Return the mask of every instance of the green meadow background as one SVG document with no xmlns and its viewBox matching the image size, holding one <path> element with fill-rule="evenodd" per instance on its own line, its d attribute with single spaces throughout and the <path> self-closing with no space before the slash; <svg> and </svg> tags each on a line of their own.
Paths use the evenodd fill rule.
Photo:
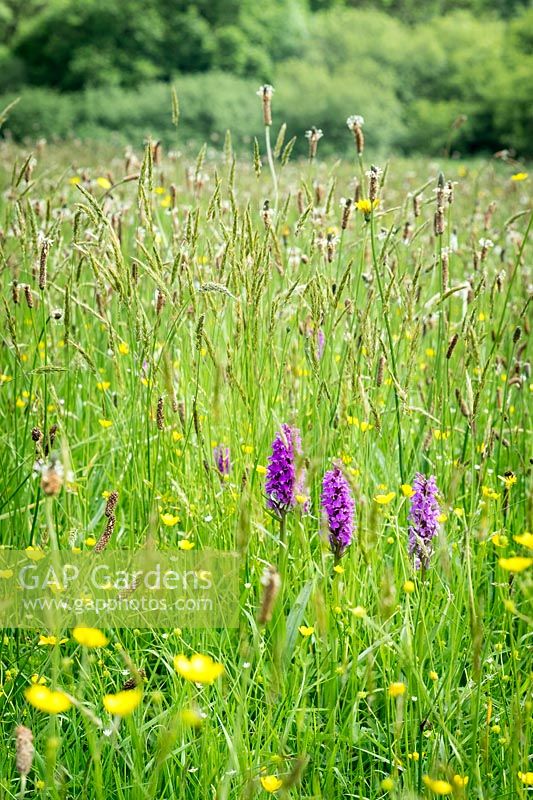
<svg viewBox="0 0 533 800">
<path fill-rule="evenodd" d="M 324 130 L 323 152 L 346 152 L 348 144 L 338 122 L 361 109 L 373 130 L 373 147 L 382 151 L 437 153 L 445 148 L 466 153 L 512 148 L 524 156 L 532 154 L 533 98 L 533 10 L 528 0 L 368 0 L 271 0 L 262 4 L 253 0 L 170 0 L 1 0 L 0 5 L 0 108 L 20 96 L 3 131 L 18 140 L 75 136 L 83 138 L 136 142 L 148 135 L 170 142 L 172 129 L 168 113 L 168 83 L 173 81 L 183 102 L 181 141 L 219 143 L 229 127 L 240 152 L 250 152 L 252 138 L 261 132 L 254 96 L 256 85 L 269 82 L 276 87 L 275 102 L 280 118 L 287 122 L 289 135 L 301 134 L 294 153 L 306 153 L 302 132 L 313 124 Z"/>
</svg>

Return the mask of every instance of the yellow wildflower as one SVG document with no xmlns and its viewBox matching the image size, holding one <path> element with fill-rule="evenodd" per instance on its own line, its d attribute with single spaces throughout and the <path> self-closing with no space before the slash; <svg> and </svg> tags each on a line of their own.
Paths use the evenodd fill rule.
<svg viewBox="0 0 533 800">
<path fill-rule="evenodd" d="M 394 682 L 389 685 L 388 691 L 389 697 L 394 698 L 404 695 L 406 691 L 406 685 L 402 682 Z"/>
<path fill-rule="evenodd" d="M 529 549 L 533 549 L 533 534 L 529 532 L 525 532 L 524 534 L 518 535 L 513 537 L 515 542 L 519 544 L 524 546 Z"/>
<path fill-rule="evenodd" d="M 26 556 L 32 560 L 32 561 L 36 561 L 40 560 L 45 557 L 45 553 L 41 548 L 30 545 L 25 550 Z"/>
<path fill-rule="evenodd" d="M 533 557 L 526 557 L 514 556 L 516 557 L 504 558 L 500 558 L 498 563 L 501 568 L 509 572 L 518 573 L 523 571 L 533 564 Z"/>
<path fill-rule="evenodd" d="M 260 778 L 261 784 L 264 790 L 269 793 L 274 793 L 280 789 L 283 785 L 283 781 L 274 775 L 267 775 Z"/>
<path fill-rule="evenodd" d="M 407 484 L 402 484 L 400 488 L 401 488 L 402 494 L 406 497 L 411 498 L 414 493 L 414 491 L 411 485 Z"/>
<path fill-rule="evenodd" d="M 499 476 L 500 480 L 504 482 L 506 488 L 509 489 L 518 482 L 517 476 L 511 471 L 503 476 Z"/>
<path fill-rule="evenodd" d="M 96 179 L 96 183 L 102 188 L 107 190 L 111 188 L 112 185 L 108 178 L 104 177 L 101 176 Z"/>
<path fill-rule="evenodd" d="M 56 646 L 54 645 L 65 643 L 68 639 L 64 639 L 58 640 L 57 636 L 51 635 L 48 636 L 41 634 L 39 637 L 38 645 L 45 646 Z"/>
<path fill-rule="evenodd" d="M 368 199 L 361 199 L 355 204 L 357 209 L 367 216 L 371 214 L 372 210 L 376 209 L 379 205 L 379 198 L 372 201 Z"/>
<path fill-rule="evenodd" d="M 102 418 L 101 417 L 98 421 L 102 428 L 106 429 L 112 426 L 112 422 L 113 421 Z"/>
<path fill-rule="evenodd" d="M 387 505 L 392 501 L 395 496 L 395 492 L 390 491 L 386 494 L 379 494 L 374 497 L 375 502 L 381 505 Z"/>
<path fill-rule="evenodd" d="M 134 689 L 121 691 L 115 694 L 108 694 L 103 697 L 103 703 L 106 710 L 111 714 L 123 717 L 129 715 L 137 708 L 141 701 L 142 697 L 142 689 L 138 687 Z"/>
<path fill-rule="evenodd" d="M 77 643 L 88 648 L 92 648 L 103 647 L 107 645 L 109 640 L 102 631 L 97 628 L 85 627 L 75 627 L 72 632 L 73 637 Z"/>
<path fill-rule="evenodd" d="M 528 177 L 528 173 L 526 172 L 520 172 L 513 174 L 511 177 L 511 181 L 516 182 L 521 182 L 527 179 Z"/>
<path fill-rule="evenodd" d="M 195 654 L 189 659 L 184 655 L 180 654 L 174 658 L 174 669 L 185 679 L 195 683 L 207 684 L 211 684 L 223 673 L 224 669 L 222 664 L 214 662 L 211 657 L 200 654 Z"/>
<path fill-rule="evenodd" d="M 60 713 L 68 710 L 72 704 L 68 696 L 63 692 L 59 690 L 51 690 L 47 687 L 36 683 L 26 689 L 24 694 L 27 701 L 37 709 L 47 713 L 54 714 Z"/>
<path fill-rule="evenodd" d="M 168 527 L 172 527 L 176 525 L 179 521 L 179 517 L 170 513 L 164 513 L 160 515 L 161 522 Z"/>
<path fill-rule="evenodd" d="M 533 785 L 533 772 L 529 771 L 531 772 L 518 772 L 518 777 L 522 783 L 529 786 Z"/>
<path fill-rule="evenodd" d="M 305 637 L 310 637 L 314 632 L 314 627 L 301 625 L 298 630 L 299 630 L 300 634 Z"/>
<path fill-rule="evenodd" d="M 424 784 L 435 794 L 439 796 L 444 796 L 452 793 L 453 789 L 450 783 L 446 781 L 438 779 L 433 779 L 426 775 L 423 779 Z"/>
<path fill-rule="evenodd" d="M 118 350 L 121 355 L 128 355 L 129 353 L 129 346 L 128 344 L 124 342 L 120 342 L 118 346 Z"/>
<path fill-rule="evenodd" d="M 508 539 L 506 535 L 497 533 L 494 533 L 490 538 L 492 543 L 497 547 L 505 547 L 508 543 Z"/>
<path fill-rule="evenodd" d="M 406 580 L 403 585 L 403 589 L 405 592 L 409 594 L 414 592 L 415 590 L 415 583 L 410 580 Z"/>
<path fill-rule="evenodd" d="M 195 543 L 192 541 L 187 539 L 183 539 L 179 541 L 178 546 L 179 549 L 184 551 L 188 551 L 192 550 L 195 546 Z"/>
</svg>

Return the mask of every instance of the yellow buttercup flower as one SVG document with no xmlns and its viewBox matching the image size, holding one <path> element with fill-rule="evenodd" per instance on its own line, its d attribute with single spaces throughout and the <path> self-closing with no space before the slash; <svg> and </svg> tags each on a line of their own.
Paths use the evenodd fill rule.
<svg viewBox="0 0 533 800">
<path fill-rule="evenodd" d="M 307 626 L 301 625 L 298 630 L 299 630 L 300 634 L 305 637 L 310 637 L 314 632 L 314 627 L 312 626 Z"/>
<path fill-rule="evenodd" d="M 451 794 L 453 790 L 451 784 L 446 781 L 438 779 L 433 779 L 427 775 L 423 777 L 424 784 L 435 794 L 439 796 L 443 796 Z"/>
<path fill-rule="evenodd" d="M 269 793 L 273 793 L 279 790 L 283 786 L 283 781 L 274 775 L 267 775 L 261 777 L 260 781 L 263 789 Z"/>
<path fill-rule="evenodd" d="M 72 704 L 68 696 L 63 692 L 59 690 L 51 690 L 46 686 L 36 683 L 26 689 L 24 694 L 27 701 L 37 709 L 47 713 L 54 714 L 60 713 L 68 710 Z"/>
<path fill-rule="evenodd" d="M 34 561 L 38 561 L 45 557 L 45 553 L 41 548 L 30 545 L 25 550 L 27 557 Z"/>
<path fill-rule="evenodd" d="M 175 526 L 179 521 L 179 517 L 170 513 L 165 513 L 160 515 L 161 522 L 166 526 L 169 527 Z"/>
<path fill-rule="evenodd" d="M 528 173 L 526 172 L 520 172 L 513 174 L 511 177 L 511 181 L 516 182 L 521 182 L 527 179 L 528 177 Z"/>
<path fill-rule="evenodd" d="M 414 592 L 415 590 L 415 583 L 410 580 L 406 580 L 403 585 L 403 589 L 405 592 L 409 594 Z"/>
<path fill-rule="evenodd" d="M 379 504 L 384 505 L 388 504 L 392 501 L 395 496 L 395 492 L 390 491 L 386 494 L 379 494 L 374 497 L 375 502 Z"/>
<path fill-rule="evenodd" d="M 518 535 L 513 537 L 514 541 L 521 545 L 522 545 L 529 549 L 533 549 L 533 534 L 529 532 L 525 532 L 524 534 Z"/>
<path fill-rule="evenodd" d="M 507 546 L 508 542 L 508 538 L 504 534 L 494 533 L 490 538 L 492 543 L 497 547 L 503 547 Z"/>
<path fill-rule="evenodd" d="M 120 342 L 118 346 L 118 350 L 121 355 L 128 355 L 129 353 L 129 345 L 124 342 Z"/>
<path fill-rule="evenodd" d="M 39 637 L 38 645 L 45 646 L 53 646 L 64 643 L 69 640 L 65 639 L 59 640 L 55 635 L 49 635 L 49 636 L 41 634 Z"/>
<path fill-rule="evenodd" d="M 111 188 L 112 185 L 110 181 L 105 177 L 99 177 L 96 179 L 96 183 L 102 188 L 107 190 Z"/>
<path fill-rule="evenodd" d="M 177 655 L 174 659 L 174 669 L 185 679 L 195 683 L 206 684 L 211 684 L 223 673 L 224 669 L 222 664 L 214 662 L 211 657 L 200 654 L 194 654 L 190 659 L 183 655 Z"/>
<path fill-rule="evenodd" d="M 123 717 L 129 715 L 137 708 L 141 701 L 142 697 L 142 690 L 138 687 L 134 689 L 121 691 L 115 694 L 108 694 L 104 696 L 103 703 L 106 710 L 111 714 Z"/>
<path fill-rule="evenodd" d="M 407 484 L 402 484 L 400 488 L 401 488 L 402 493 L 405 497 L 410 498 L 414 493 L 414 491 L 411 485 Z"/>
<path fill-rule="evenodd" d="M 518 777 L 520 781 L 524 784 L 529 786 L 533 785 L 533 772 L 529 771 L 531 772 L 518 772 Z"/>
<path fill-rule="evenodd" d="M 105 429 L 106 429 L 112 426 L 112 421 L 107 419 L 101 418 L 98 420 L 101 427 Z"/>
<path fill-rule="evenodd" d="M 73 637 L 79 644 L 88 648 L 92 648 L 103 647 L 107 645 L 109 640 L 108 639 L 103 632 L 96 628 L 86 627 L 75 627 L 72 632 Z"/>
<path fill-rule="evenodd" d="M 517 573 L 522 572 L 533 564 L 533 557 L 526 557 L 514 556 L 516 557 L 504 558 L 500 558 L 498 563 L 501 568 L 507 571 Z"/>
<path fill-rule="evenodd" d="M 192 541 L 187 539 L 183 539 L 178 542 L 178 547 L 179 549 L 184 551 L 188 551 L 192 550 L 195 546 L 195 543 Z"/>
<path fill-rule="evenodd" d="M 395 682 L 390 684 L 388 691 L 389 697 L 394 698 L 404 695 L 406 691 L 406 685 L 402 682 Z"/>
</svg>

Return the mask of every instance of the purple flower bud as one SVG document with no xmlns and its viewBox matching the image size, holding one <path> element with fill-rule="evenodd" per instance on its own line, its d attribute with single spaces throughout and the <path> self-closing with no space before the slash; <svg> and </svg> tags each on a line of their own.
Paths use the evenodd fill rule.
<svg viewBox="0 0 533 800">
<path fill-rule="evenodd" d="M 435 477 L 431 476 L 428 478 L 417 472 L 413 485 L 414 492 L 411 498 L 411 504 L 408 517 L 410 522 L 408 553 L 414 557 L 415 569 L 428 568 L 433 551 L 432 540 L 439 530 L 438 518 L 440 514 L 440 508 L 436 498 L 437 488 Z"/>
<path fill-rule="evenodd" d="M 215 464 L 218 471 L 222 476 L 229 475 L 231 470 L 230 451 L 230 447 L 223 445 L 217 445 L 213 451 L 213 455 Z"/>
<path fill-rule="evenodd" d="M 326 515 L 329 529 L 329 542 L 336 559 L 340 559 L 344 554 L 351 543 L 353 537 L 355 524 L 354 520 L 355 504 L 349 483 L 339 467 L 335 468 L 325 473 L 323 480 L 321 503 Z"/>
<path fill-rule="evenodd" d="M 268 508 L 282 515 L 297 504 L 296 495 L 305 493 L 305 469 L 297 466 L 297 457 L 302 455 L 300 432 L 297 428 L 284 424 L 276 435 L 272 445 L 272 451 L 267 469 L 265 488 Z"/>
</svg>

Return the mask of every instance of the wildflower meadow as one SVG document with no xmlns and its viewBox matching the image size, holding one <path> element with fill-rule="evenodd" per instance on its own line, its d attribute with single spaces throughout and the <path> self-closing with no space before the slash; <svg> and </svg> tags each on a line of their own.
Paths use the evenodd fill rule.
<svg viewBox="0 0 533 800">
<path fill-rule="evenodd" d="M 188 565 L 208 551 L 237 554 L 235 624 L 193 624 L 177 609 L 172 626 L 100 620 L 30 627 L 7 621 L 0 635 L 0 797 L 101 800 L 304 798 L 525 798 L 533 785 L 531 607 L 533 568 L 530 327 L 532 202 L 527 166 L 507 152 L 476 159 L 376 157 L 364 107 L 337 123 L 352 156 L 320 156 L 329 133 L 311 125 L 297 136 L 308 145 L 308 159 L 291 158 L 294 142 L 277 116 L 275 89 L 266 84 L 257 91 L 256 112 L 265 132 L 250 143 L 248 157 L 235 155 L 229 130 L 223 143 L 192 152 L 180 142 L 180 103 L 175 91 L 169 99 L 175 141 L 119 149 L 109 144 L 0 142 L 0 268 L 2 284 L 0 556 L 19 551 L 31 570 L 42 558 L 78 556 L 96 565 L 115 553 L 174 553 Z M 15 581 L 0 603 L 0 615 L 22 590 L 19 576 L 3 565 L 0 582 Z M 135 598 L 141 572 L 120 588 L 120 597 Z M 46 589 L 61 600 L 66 586 L 48 579 Z"/>
</svg>

